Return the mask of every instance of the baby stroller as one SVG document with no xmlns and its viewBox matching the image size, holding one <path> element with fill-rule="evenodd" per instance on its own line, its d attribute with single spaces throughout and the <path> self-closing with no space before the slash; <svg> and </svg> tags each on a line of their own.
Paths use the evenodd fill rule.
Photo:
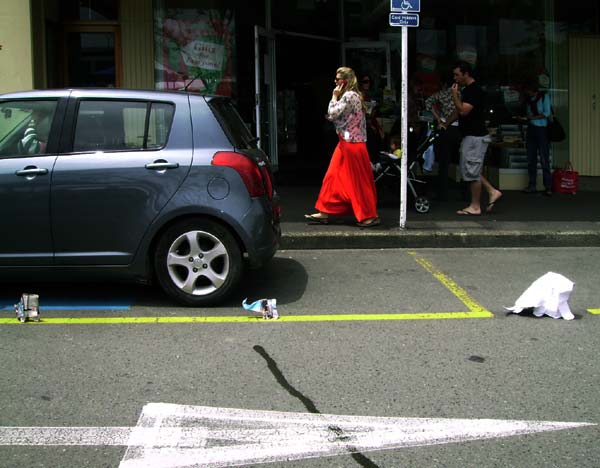
<svg viewBox="0 0 600 468">
<path fill-rule="evenodd" d="M 409 137 L 409 155 L 407 171 L 407 189 L 411 200 L 413 201 L 415 210 L 419 213 L 427 213 L 430 209 L 430 201 L 426 196 L 421 194 L 426 182 L 417 178 L 416 174 L 417 164 L 422 168 L 423 156 L 425 152 L 436 140 L 439 136 L 439 131 L 430 125 L 431 132 L 424 132 L 425 135 L 417 145 L 416 150 L 411 150 L 410 136 Z M 401 158 L 392 153 L 380 151 L 380 156 L 379 163 L 376 167 L 374 176 L 376 185 L 383 190 L 384 185 L 393 181 L 398 193 L 401 173 Z"/>
</svg>

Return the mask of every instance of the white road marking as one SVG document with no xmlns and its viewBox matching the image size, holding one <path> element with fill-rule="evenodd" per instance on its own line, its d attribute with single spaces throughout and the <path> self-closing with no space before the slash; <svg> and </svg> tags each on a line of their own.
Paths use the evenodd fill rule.
<svg viewBox="0 0 600 468">
<path fill-rule="evenodd" d="M 352 453 L 461 442 L 583 427 L 597 425 L 592 423 L 479 419 L 395 418 L 281 412 L 151 403 L 144 406 L 136 427 L 0 427 L 0 445 L 78 445 L 128 446 L 119 468 L 170 468 L 193 467 L 216 468 L 339 455 Z"/>
</svg>

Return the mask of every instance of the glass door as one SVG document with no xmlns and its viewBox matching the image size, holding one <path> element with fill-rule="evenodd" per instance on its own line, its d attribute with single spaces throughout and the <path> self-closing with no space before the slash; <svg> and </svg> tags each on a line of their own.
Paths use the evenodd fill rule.
<svg viewBox="0 0 600 468">
<path fill-rule="evenodd" d="M 256 135 L 259 139 L 259 146 L 269 156 L 273 170 L 277 170 L 279 164 L 277 146 L 277 105 L 276 72 L 275 35 L 258 26 L 255 26 L 255 109 Z"/>
</svg>

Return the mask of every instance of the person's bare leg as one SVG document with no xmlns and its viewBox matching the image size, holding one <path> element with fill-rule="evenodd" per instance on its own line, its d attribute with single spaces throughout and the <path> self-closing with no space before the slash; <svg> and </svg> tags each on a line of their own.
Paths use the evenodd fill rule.
<svg viewBox="0 0 600 468">
<path fill-rule="evenodd" d="M 489 197 L 489 202 L 492 203 L 499 199 L 502 195 L 502 192 L 494 187 L 484 176 L 481 176 L 481 182 L 483 186 L 487 192 Z"/>
<path fill-rule="evenodd" d="M 471 197 L 471 201 L 470 205 L 463 209 L 458 211 L 457 214 L 462 215 L 466 215 L 470 214 L 473 215 L 477 215 L 481 214 L 481 207 L 480 202 L 481 196 L 482 182 L 479 180 L 475 181 L 471 181 L 470 184 Z"/>
<path fill-rule="evenodd" d="M 481 182 L 484 188 L 488 194 L 488 204 L 485 211 L 491 212 L 493 208 L 495 203 L 503 196 L 502 192 L 494 187 L 484 176 L 481 176 Z"/>
<path fill-rule="evenodd" d="M 477 213 L 481 213 L 481 206 L 480 202 L 481 198 L 482 183 L 481 180 L 471 182 L 471 203 L 469 207 L 473 212 Z"/>
</svg>

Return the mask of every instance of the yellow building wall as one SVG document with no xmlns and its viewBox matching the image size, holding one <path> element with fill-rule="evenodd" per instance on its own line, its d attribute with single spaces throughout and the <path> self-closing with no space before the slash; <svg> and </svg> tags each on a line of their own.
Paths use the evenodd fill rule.
<svg viewBox="0 0 600 468">
<path fill-rule="evenodd" d="M 31 19 L 30 10 L 30 2 L 22 0 L 0 0 L 0 93 L 32 89 L 33 85 L 32 54 Z"/>
<path fill-rule="evenodd" d="M 153 25 L 153 9 L 152 0 L 122 0 L 120 4 L 120 18 L 122 49 L 122 70 L 123 76 L 122 84 L 123 88 L 144 89 L 154 89 L 154 48 Z"/>
<path fill-rule="evenodd" d="M 584 176 L 600 176 L 600 36 L 575 35 L 570 37 L 569 70 L 570 76 L 569 131 L 569 151 L 574 169 Z"/>
</svg>

